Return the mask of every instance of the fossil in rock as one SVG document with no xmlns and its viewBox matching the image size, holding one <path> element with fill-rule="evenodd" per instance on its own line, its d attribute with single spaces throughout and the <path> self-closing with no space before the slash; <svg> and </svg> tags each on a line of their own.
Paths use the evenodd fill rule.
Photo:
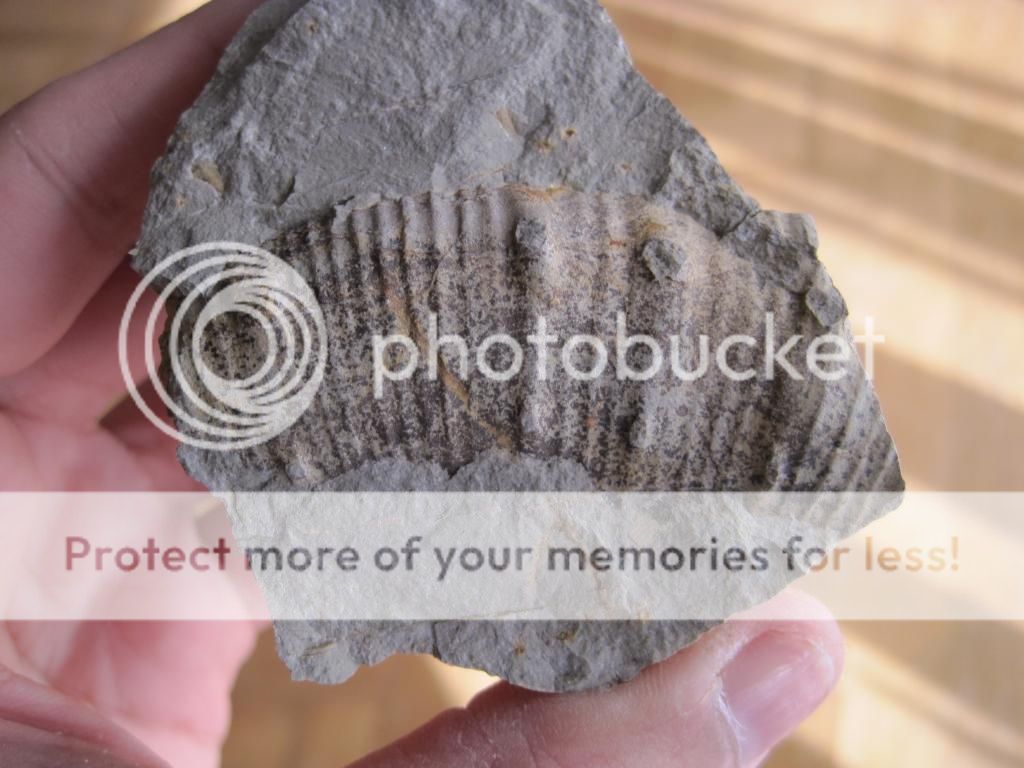
<svg viewBox="0 0 1024 768">
<path fill-rule="evenodd" d="M 213 80 L 180 123 L 164 157 L 157 163 L 135 266 L 146 273 L 167 254 L 194 243 L 228 240 L 265 244 L 302 274 L 314 289 L 331 329 L 327 375 L 311 407 L 293 426 L 265 445 L 223 453 L 183 445 L 179 454 L 191 475 L 220 490 L 895 490 L 903 483 L 875 395 L 853 356 L 832 365 L 839 379 L 724 378 L 714 357 L 725 335 L 748 335 L 755 343 L 732 344 L 722 357 L 737 372 L 765 364 L 768 339 L 802 336 L 787 358 L 798 362 L 814 338 L 834 333 L 848 340 L 844 304 L 817 258 L 817 237 L 808 217 L 764 211 L 728 176 L 700 134 L 634 70 L 623 42 L 604 11 L 593 0 L 493 0 L 486 13 L 469 0 L 402 0 L 369 9 L 361 0 L 271 0 L 259 8 L 228 49 Z M 395 652 L 426 652 L 542 690 L 582 689 L 623 680 L 696 638 L 710 622 L 526 622 L 520 621 L 276 622 L 279 651 L 295 675 L 332 683 Z M 210 337 L 208 353 L 228 371 L 249 374 L 262 352 L 249 324 L 226 322 Z M 617 377 L 619 332 L 661 341 L 662 373 L 644 381 Z M 477 354 L 494 334 L 505 334 L 523 347 L 521 374 L 503 382 L 481 375 Z M 430 376 L 432 316 L 439 336 L 460 334 L 472 355 L 463 378 L 460 349 L 444 343 Z M 484 350 L 484 362 L 500 373 L 518 364 L 515 349 L 504 339 Z M 680 370 L 700 370 L 702 333 L 708 335 L 710 372 L 690 382 L 672 373 L 672 336 Z M 390 375 L 375 376 L 373 334 L 408 336 L 411 343 L 377 346 Z M 529 339 L 541 317 L 561 344 L 540 355 Z M 234 519 L 239 535 L 282 535 L 267 519 Z M 652 362 L 651 348 L 634 343 L 623 362 L 637 372 Z M 566 370 L 592 372 L 602 361 L 595 339 L 604 341 L 609 359 L 599 375 L 577 381 Z M 860 517 L 833 521 L 836 535 L 848 535 L 868 520 Z M 419 362 L 408 379 L 395 378 L 414 352 Z M 275 598 L 285 586 L 265 578 L 262 587 Z M 570 335 L 589 337 L 561 356 Z M 532 375 L 543 358 L 554 375 Z M 188 336 L 196 317 L 186 314 L 181 327 Z M 771 595 L 752 586 L 751 601 Z"/>
</svg>

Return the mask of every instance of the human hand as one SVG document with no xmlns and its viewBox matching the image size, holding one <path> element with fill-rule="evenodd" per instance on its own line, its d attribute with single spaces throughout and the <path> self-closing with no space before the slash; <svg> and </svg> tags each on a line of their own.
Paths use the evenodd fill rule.
<svg viewBox="0 0 1024 768">
<path fill-rule="evenodd" d="M 0 118 L 0 327 L 0 490 L 63 491 L 194 490 L 176 459 L 174 443 L 146 421 L 131 403 L 111 409 L 126 394 L 117 357 L 118 324 L 137 279 L 124 259 L 137 235 L 147 194 L 149 168 L 162 150 L 176 120 L 209 78 L 224 47 L 255 1 L 225 1 L 209 7 L 95 67 L 55 83 Z M 230 717 L 229 694 L 237 670 L 250 651 L 257 627 L 248 623 L 10 622 L 0 625 L 0 766 L 140 765 L 215 766 Z M 141 356 L 142 340 L 128 345 Z M 132 370 L 144 370 L 138 358 Z"/>
<path fill-rule="evenodd" d="M 187 490 L 195 487 L 176 462 L 173 442 L 156 429 L 125 398 L 115 343 L 121 314 L 138 280 L 124 259 L 138 233 L 152 163 L 160 155 L 176 120 L 210 77 L 222 50 L 257 0 L 220 0 L 103 63 L 54 84 L 0 118 L 0 263 L 4 268 L 0 298 L 0 490 Z M 837 628 L 819 609 L 801 603 L 786 610 L 808 621 L 732 621 L 632 682 L 604 692 L 554 696 L 531 693 L 500 684 L 360 764 L 364 766 L 563 766 L 752 765 L 814 708 L 835 682 L 843 658 Z M 243 623 L 65 622 L 0 624 L 0 763 L 8 765 L 215 767 L 230 717 L 229 694 L 236 672 L 251 648 L 255 626 Z M 128 348 L 140 352 L 141 339 Z"/>
</svg>

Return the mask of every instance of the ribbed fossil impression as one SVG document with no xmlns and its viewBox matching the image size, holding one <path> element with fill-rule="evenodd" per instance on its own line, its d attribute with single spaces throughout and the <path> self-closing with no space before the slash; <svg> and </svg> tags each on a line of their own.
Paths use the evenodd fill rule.
<svg viewBox="0 0 1024 768">
<path fill-rule="evenodd" d="M 509 185 L 383 200 L 368 206 L 343 205 L 289 230 L 266 246 L 306 276 L 323 308 L 330 336 L 327 383 L 307 414 L 285 435 L 253 450 L 249 465 L 263 467 L 265 486 L 319 487 L 380 458 L 434 464 L 453 474 L 487 452 L 570 461 L 582 469 L 594 488 L 610 490 L 892 490 L 900 483 L 894 450 L 869 385 L 854 355 L 833 366 L 827 380 L 805 370 L 806 349 L 818 337 L 841 330 L 845 308 L 811 247 L 781 247 L 763 254 L 746 246 L 739 232 L 721 239 L 686 214 L 632 196 Z M 219 354 L 238 371 L 251 369 L 258 347 L 238 343 L 240 333 L 224 333 Z M 764 374 L 771 349 L 797 336 L 784 357 L 800 378 L 780 366 L 769 381 Z M 814 226 L 803 216 L 790 216 L 783 223 L 803 230 L 805 243 Z M 620 358 L 621 340 L 643 335 L 656 346 L 634 341 Z M 756 344 L 734 342 L 722 351 L 723 341 L 742 335 Z M 191 469 L 211 485 L 215 476 L 204 477 L 203 464 Z M 388 336 L 413 342 L 382 344 Z"/>
</svg>

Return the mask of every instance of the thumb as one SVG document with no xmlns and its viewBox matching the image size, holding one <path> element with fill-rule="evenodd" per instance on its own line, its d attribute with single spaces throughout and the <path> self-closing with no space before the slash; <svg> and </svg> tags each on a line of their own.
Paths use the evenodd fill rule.
<svg viewBox="0 0 1024 768">
<path fill-rule="evenodd" d="M 836 683 L 842 664 L 842 643 L 837 625 L 820 605 L 794 593 L 788 593 L 743 617 L 722 625 L 671 658 L 648 669 L 636 679 L 609 690 L 557 695 L 530 692 L 501 683 L 483 692 L 464 709 L 448 711 L 414 733 L 356 764 L 353 768 L 416 768 L 498 765 L 514 768 L 568 768 L 602 766 L 692 766 L 696 768 L 737 768 L 757 765 L 771 749 L 813 711 Z M 772 615 L 784 615 L 786 620 L 771 620 Z"/>
</svg>

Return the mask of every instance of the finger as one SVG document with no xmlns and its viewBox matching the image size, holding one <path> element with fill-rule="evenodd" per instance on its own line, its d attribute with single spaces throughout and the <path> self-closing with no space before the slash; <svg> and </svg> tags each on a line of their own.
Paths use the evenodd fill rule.
<svg viewBox="0 0 1024 768">
<path fill-rule="evenodd" d="M 185 473 L 177 459 L 177 442 L 148 421 L 129 397 L 96 425 L 76 427 L 59 424 L 49 419 L 0 412 L 0 455 L 4 456 L 4 472 L 0 474 L 0 492 L 48 491 L 87 492 L 116 491 L 195 491 L 203 488 Z M 154 412 L 160 413 L 164 410 L 152 386 L 146 382 L 139 390 Z"/>
<path fill-rule="evenodd" d="M 80 702 L 0 665 L 0 738 L 4 765 L 32 766 L 53 765 L 88 765 L 97 768 L 166 768 L 166 764 L 127 732 Z M 8 645 L 0 641 L 0 647 Z"/>
<path fill-rule="evenodd" d="M 54 83 L 0 118 L 0 243 L 0 265 L 6 278 L 0 286 L 0 376 L 23 368 L 55 344 L 135 241 L 147 195 L 148 171 L 164 147 L 178 115 L 192 102 L 215 67 L 232 35 L 260 0 L 219 0 L 91 68 Z"/>
<path fill-rule="evenodd" d="M 33 420 L 15 415 L 0 414 L 0 452 L 4 457 L 3 471 L 0 475 L 0 492 L 110 492 L 180 490 L 186 485 L 184 473 L 179 467 L 176 475 L 172 476 L 170 458 L 174 453 L 168 452 L 159 457 L 154 454 L 141 454 L 122 443 L 117 437 L 98 426 L 77 431 L 45 420 Z"/>
<path fill-rule="evenodd" d="M 72 698 L 79 707 L 107 715 L 113 723 L 97 723 L 111 733 L 116 724 L 139 743 L 175 767 L 212 768 L 219 762 L 217 752 L 230 724 L 230 693 L 237 673 L 250 654 L 261 626 L 254 622 L 231 621 L 191 622 L 93 622 L 16 622 L 3 625 L 28 665 L 44 677 L 48 685 Z M 58 731 L 64 722 L 43 716 L 34 725 Z M 131 757 L 124 737 L 114 754 Z M 65 714 L 68 719 L 78 715 L 73 710 Z M 53 763 L 57 765 L 75 765 L 79 763 Z"/>
<path fill-rule="evenodd" d="M 69 330 L 54 347 L 28 368 L 0 381 L 0 408 L 33 417 L 75 426 L 93 425 L 123 398 L 127 390 L 118 355 L 118 333 L 125 308 L 140 279 L 127 262 L 122 262 L 107 281 L 92 298 Z M 140 320 L 148 315 L 156 298 L 151 292 L 146 292 L 136 308 L 136 321 L 128 325 L 127 353 L 128 372 L 136 383 L 146 378 L 145 359 L 145 321 Z M 150 341 L 155 359 L 159 359 L 155 336 Z"/>
<path fill-rule="evenodd" d="M 119 443 L 136 461 L 149 482 L 152 491 L 202 491 L 206 488 L 188 476 L 178 460 L 177 453 L 179 445 L 177 440 L 154 425 L 146 414 L 141 411 L 133 399 L 127 396 L 101 421 L 101 427 Z M 152 383 L 144 382 L 137 390 L 153 413 L 164 416 L 168 425 L 173 424 Z"/>
<path fill-rule="evenodd" d="M 726 623 L 665 662 L 650 668 L 635 680 L 606 691 L 556 695 L 534 693 L 500 684 L 482 693 L 463 710 L 450 711 L 394 745 L 356 764 L 360 768 L 440 768 L 500 764 L 525 768 L 615 766 L 726 768 L 753 766 L 817 707 L 836 681 L 842 662 L 842 645 L 837 626 L 822 609 L 805 598 L 786 597 L 785 615 L 806 617 L 781 621 L 740 620 Z M 779 610 L 778 601 L 766 610 Z"/>
</svg>

